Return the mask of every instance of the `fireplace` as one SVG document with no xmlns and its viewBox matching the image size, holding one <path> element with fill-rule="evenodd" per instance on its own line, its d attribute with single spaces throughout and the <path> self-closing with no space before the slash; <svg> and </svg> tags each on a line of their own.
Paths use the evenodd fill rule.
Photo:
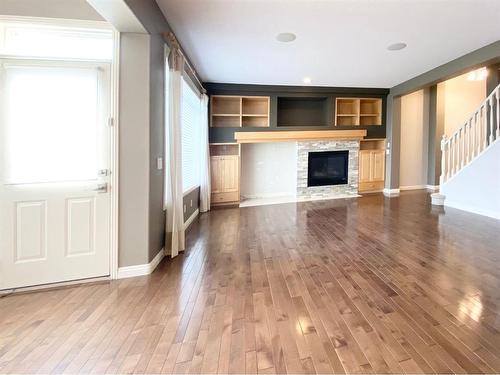
<svg viewBox="0 0 500 375">
<path fill-rule="evenodd" d="M 343 150 L 341 151 L 332 151 L 310 152 L 308 154 L 308 172 L 307 187 L 320 186 L 341 185 L 348 184 L 348 172 L 349 150 Z"/>
</svg>

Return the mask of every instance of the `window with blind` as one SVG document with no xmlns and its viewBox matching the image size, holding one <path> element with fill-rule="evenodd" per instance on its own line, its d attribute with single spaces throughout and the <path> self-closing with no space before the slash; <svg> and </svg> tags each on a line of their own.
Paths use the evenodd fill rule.
<svg viewBox="0 0 500 375">
<path fill-rule="evenodd" d="M 201 109 L 200 99 L 198 95 L 184 79 L 182 79 L 182 100 L 181 104 L 182 138 L 182 168 L 183 190 L 184 193 L 200 185 L 200 143 Z"/>
</svg>

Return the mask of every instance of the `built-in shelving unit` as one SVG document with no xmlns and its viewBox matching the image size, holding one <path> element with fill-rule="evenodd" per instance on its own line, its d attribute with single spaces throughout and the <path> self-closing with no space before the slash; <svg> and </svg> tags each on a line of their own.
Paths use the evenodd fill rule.
<svg viewBox="0 0 500 375">
<path fill-rule="evenodd" d="M 240 145 L 236 143 L 210 143 L 210 159 L 211 181 L 211 206 L 230 205 L 235 205 L 239 203 L 240 197 Z"/>
<path fill-rule="evenodd" d="M 365 139 L 360 142 L 359 161 L 359 181 L 358 192 L 375 192 L 382 191 L 384 187 L 385 171 L 385 139 Z"/>
<path fill-rule="evenodd" d="M 270 98 L 265 96 L 231 96 L 215 95 L 211 97 L 211 104 L 210 109 L 211 117 L 210 126 L 221 128 L 244 127 L 269 127 Z"/>
<path fill-rule="evenodd" d="M 335 105 L 335 126 L 359 126 L 382 125 L 382 99 L 378 98 L 336 98 Z"/>
</svg>

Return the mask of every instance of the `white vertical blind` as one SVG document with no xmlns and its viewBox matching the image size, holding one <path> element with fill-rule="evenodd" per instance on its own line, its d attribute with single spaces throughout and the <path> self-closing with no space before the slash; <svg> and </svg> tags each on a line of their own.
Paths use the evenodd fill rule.
<svg viewBox="0 0 500 375">
<path fill-rule="evenodd" d="M 183 77 L 182 82 L 181 112 L 182 132 L 182 167 L 183 189 L 184 193 L 200 185 L 200 140 L 201 108 L 200 98 Z"/>
</svg>

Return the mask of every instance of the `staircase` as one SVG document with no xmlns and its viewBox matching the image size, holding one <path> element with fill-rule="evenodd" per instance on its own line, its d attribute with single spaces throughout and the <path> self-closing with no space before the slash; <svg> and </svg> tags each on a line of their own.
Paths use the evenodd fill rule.
<svg viewBox="0 0 500 375">
<path fill-rule="evenodd" d="M 444 135 L 441 144 L 442 155 L 441 160 L 440 193 L 432 198 L 445 198 L 444 205 L 463 209 L 495 217 L 500 217 L 500 196 L 499 192 L 500 186 L 500 157 L 497 161 L 500 150 L 500 86 L 499 84 L 470 117 L 461 128 L 448 138 Z M 493 196 L 486 196 L 491 187 Z M 475 199 L 478 194 L 480 199 Z"/>
</svg>

